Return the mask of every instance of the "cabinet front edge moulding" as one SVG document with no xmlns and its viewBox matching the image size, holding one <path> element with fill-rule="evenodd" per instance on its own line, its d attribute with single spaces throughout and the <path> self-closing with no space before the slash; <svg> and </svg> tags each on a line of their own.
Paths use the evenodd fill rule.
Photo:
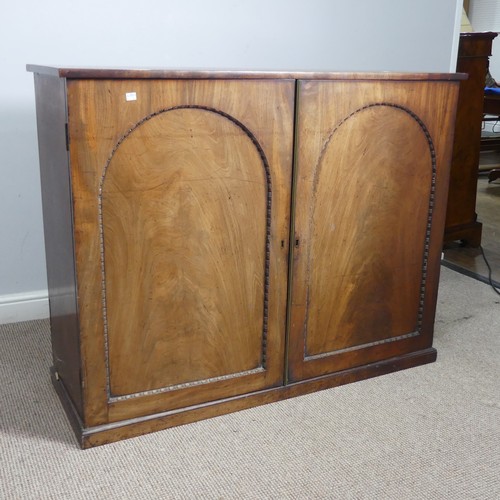
<svg viewBox="0 0 500 500">
<path fill-rule="evenodd" d="M 379 72 L 366 72 L 282 71 L 248 70 L 174 69 L 146 68 L 101 68 L 79 67 L 58 67 L 29 64 L 25 67 L 30 72 L 64 78 L 87 79 L 228 79 L 275 79 L 338 80 L 376 80 L 429 81 L 450 81 L 467 79 L 467 73 L 441 73 Z"/>
</svg>

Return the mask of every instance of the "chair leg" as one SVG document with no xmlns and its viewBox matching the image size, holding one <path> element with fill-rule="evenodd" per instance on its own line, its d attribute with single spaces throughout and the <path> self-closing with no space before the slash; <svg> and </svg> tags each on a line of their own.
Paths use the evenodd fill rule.
<svg viewBox="0 0 500 500">
<path fill-rule="evenodd" d="M 500 169 L 496 168 L 498 169 L 493 169 L 489 172 L 488 179 L 489 184 L 495 180 L 500 178 Z"/>
</svg>

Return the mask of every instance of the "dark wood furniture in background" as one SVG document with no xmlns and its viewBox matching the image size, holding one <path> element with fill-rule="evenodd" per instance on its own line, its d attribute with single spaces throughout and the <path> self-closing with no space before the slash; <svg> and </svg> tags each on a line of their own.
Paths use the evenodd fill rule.
<svg viewBox="0 0 500 500">
<path fill-rule="evenodd" d="M 64 69 L 30 66 L 35 75 L 36 99 L 53 349 L 53 382 L 83 447 L 89 447 L 434 361 L 437 355 L 432 342 L 456 102 L 460 75 L 430 74 L 242 73 Z"/>
<path fill-rule="evenodd" d="M 490 171 L 488 175 L 488 181 L 491 182 L 492 182 L 500 178 L 500 169 L 496 168 Z"/>
<path fill-rule="evenodd" d="M 460 37 L 457 67 L 457 71 L 469 75 L 468 79 L 461 82 L 458 102 L 452 160 L 450 174 L 450 181 L 444 238 L 444 243 L 459 240 L 466 245 L 475 247 L 480 245 L 481 241 L 482 224 L 477 220 L 476 205 L 477 184 L 484 99 L 485 78 L 488 65 L 488 58 L 491 54 L 492 41 L 498 34 L 490 32 L 479 33 L 462 33 Z"/>
<path fill-rule="evenodd" d="M 483 110 L 484 114 L 495 115 L 500 117 L 500 95 L 484 95 L 484 103 Z"/>
<path fill-rule="evenodd" d="M 484 95 L 484 107 L 483 111 L 484 115 L 490 115 L 495 117 L 496 121 L 500 121 L 500 95 Z M 481 138 L 481 151 L 496 151 L 500 150 L 500 137 L 493 137 L 487 136 Z M 494 168 L 488 172 L 488 180 L 491 182 L 500 178 L 500 168 Z"/>
<path fill-rule="evenodd" d="M 483 121 L 495 122 L 500 121 L 500 95 L 486 94 L 484 96 L 483 117 Z M 485 151 L 500 150 L 500 138 L 497 133 L 495 136 L 485 135 L 482 136 L 480 146 L 481 151 Z"/>
</svg>

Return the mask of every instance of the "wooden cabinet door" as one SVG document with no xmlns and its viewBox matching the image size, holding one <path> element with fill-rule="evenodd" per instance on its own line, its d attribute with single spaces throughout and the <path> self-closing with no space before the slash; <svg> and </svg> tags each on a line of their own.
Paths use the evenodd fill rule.
<svg viewBox="0 0 500 500">
<path fill-rule="evenodd" d="M 295 224 L 289 355 L 289 379 L 293 381 L 316 377 L 431 347 L 447 187 L 450 143 L 456 87 L 446 82 L 362 81 L 300 81 L 298 98 Z"/>
<path fill-rule="evenodd" d="M 283 384 L 287 285 L 287 265 L 294 106 L 294 81 L 154 80 L 81 80 L 68 82 L 70 151 L 73 191 L 80 323 L 86 406 L 85 425 L 89 426 L 206 403 Z"/>
</svg>

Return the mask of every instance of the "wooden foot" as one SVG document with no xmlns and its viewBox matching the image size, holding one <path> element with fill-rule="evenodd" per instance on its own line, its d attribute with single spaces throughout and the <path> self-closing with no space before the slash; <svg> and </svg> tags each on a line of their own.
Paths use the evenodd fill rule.
<svg viewBox="0 0 500 500">
<path fill-rule="evenodd" d="M 482 223 L 475 221 L 475 222 L 465 225 L 451 227 L 446 229 L 444 237 L 444 242 L 460 241 L 464 246 L 476 248 L 481 245 L 482 227 Z"/>
</svg>

